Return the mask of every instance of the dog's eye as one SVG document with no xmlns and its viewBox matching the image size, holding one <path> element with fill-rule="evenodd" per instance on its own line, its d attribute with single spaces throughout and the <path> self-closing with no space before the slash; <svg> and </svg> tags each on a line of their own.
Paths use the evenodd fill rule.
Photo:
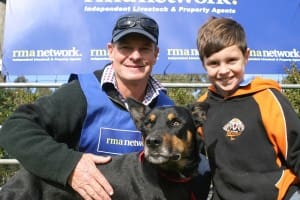
<svg viewBox="0 0 300 200">
<path fill-rule="evenodd" d="M 177 119 L 171 119 L 173 120 L 169 121 L 169 126 L 172 127 L 177 127 L 181 125 L 181 122 Z"/>
</svg>

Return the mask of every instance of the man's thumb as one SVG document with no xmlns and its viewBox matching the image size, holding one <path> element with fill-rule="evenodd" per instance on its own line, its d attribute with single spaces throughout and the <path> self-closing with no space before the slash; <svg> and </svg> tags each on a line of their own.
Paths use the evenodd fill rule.
<svg viewBox="0 0 300 200">
<path fill-rule="evenodd" d="M 112 158 L 111 156 L 103 156 L 93 155 L 93 161 L 97 164 L 104 164 L 110 162 Z"/>
</svg>

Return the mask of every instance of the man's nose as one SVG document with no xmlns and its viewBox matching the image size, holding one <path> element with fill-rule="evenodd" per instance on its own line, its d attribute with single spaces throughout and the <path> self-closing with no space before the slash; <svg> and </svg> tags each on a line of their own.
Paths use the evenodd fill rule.
<svg viewBox="0 0 300 200">
<path fill-rule="evenodd" d="M 142 57 L 141 53 L 140 53 L 139 49 L 134 49 L 131 54 L 131 57 L 134 59 L 138 59 Z"/>
</svg>

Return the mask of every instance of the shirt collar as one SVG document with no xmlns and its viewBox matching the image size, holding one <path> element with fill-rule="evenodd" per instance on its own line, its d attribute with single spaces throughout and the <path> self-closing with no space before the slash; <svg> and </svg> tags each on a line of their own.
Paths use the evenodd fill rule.
<svg viewBox="0 0 300 200">
<path fill-rule="evenodd" d="M 243 81 L 238 85 L 241 87 L 243 87 L 249 85 L 254 78 L 254 76 L 249 76 L 248 78 L 244 78 Z"/>
<path fill-rule="evenodd" d="M 145 96 L 143 102 L 144 105 L 148 105 L 158 96 L 160 91 L 166 91 L 166 89 L 152 76 L 150 76 L 148 80 L 146 95 Z M 119 91 L 118 90 L 115 77 L 113 67 L 112 69 L 112 65 L 109 65 L 104 69 L 101 81 L 101 86 L 103 87 L 104 84 L 112 84 L 117 91 Z M 119 95 L 123 102 L 125 100 L 119 92 Z"/>
</svg>

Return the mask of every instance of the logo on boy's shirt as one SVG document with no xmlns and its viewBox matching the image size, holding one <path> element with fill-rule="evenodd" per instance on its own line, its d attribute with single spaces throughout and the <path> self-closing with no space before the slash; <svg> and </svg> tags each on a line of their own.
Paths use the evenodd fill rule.
<svg viewBox="0 0 300 200">
<path fill-rule="evenodd" d="M 237 118 L 233 118 L 233 119 L 229 121 L 226 125 L 223 126 L 223 130 L 227 131 L 226 132 L 226 136 L 230 138 L 230 140 L 235 140 L 236 138 L 237 137 L 242 134 L 243 130 L 244 132 L 245 127 L 242 121 Z"/>
</svg>

